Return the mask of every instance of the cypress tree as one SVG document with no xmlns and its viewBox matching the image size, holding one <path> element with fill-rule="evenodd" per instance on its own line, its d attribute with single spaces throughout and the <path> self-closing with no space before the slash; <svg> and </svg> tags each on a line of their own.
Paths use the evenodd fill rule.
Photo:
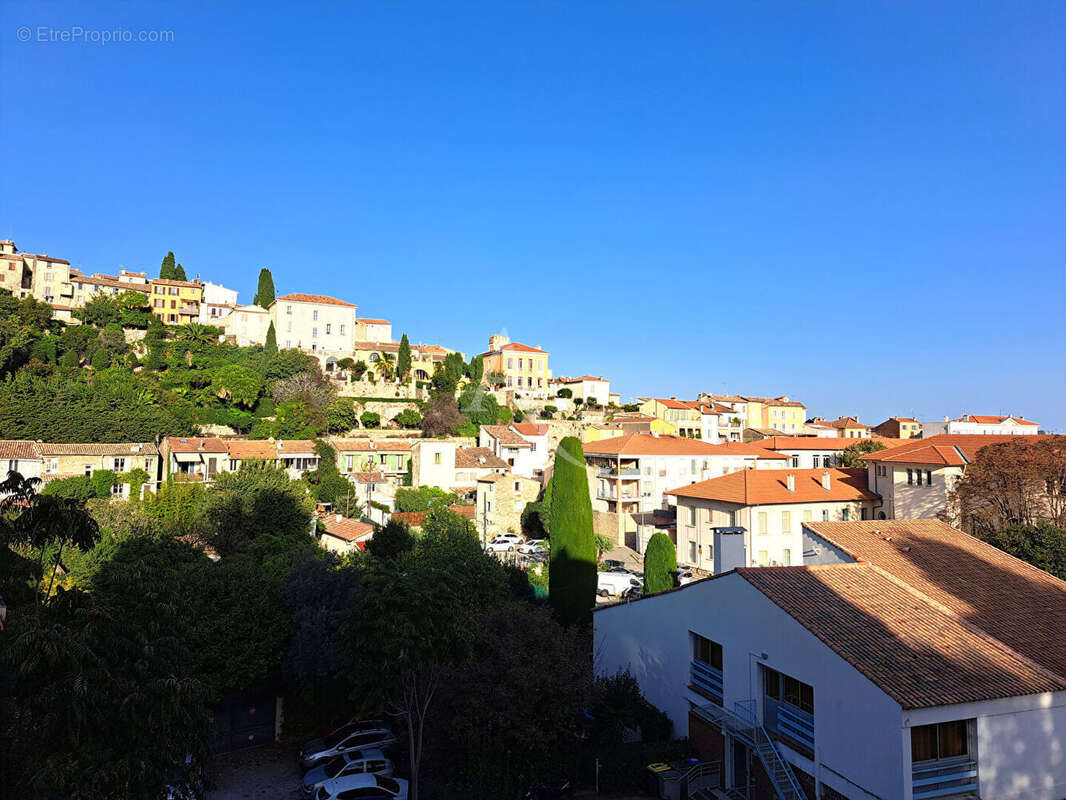
<svg viewBox="0 0 1066 800">
<path fill-rule="evenodd" d="M 396 369 L 398 376 L 405 379 L 411 368 L 411 352 L 408 338 L 405 332 L 401 338 L 397 358 L 397 367 Z"/>
<path fill-rule="evenodd" d="M 597 581 L 597 553 L 594 540 L 592 511 L 581 441 L 575 437 L 566 437 L 560 443 L 557 450 L 551 486 L 550 517 L 550 533 L 551 547 L 549 581 L 549 596 L 556 615 L 564 623 L 588 624 L 594 606 Z"/>
<path fill-rule="evenodd" d="M 665 533 L 656 533 L 649 539 L 644 556 L 644 594 L 648 595 L 658 593 L 675 587 L 677 570 L 675 545 Z"/>
<path fill-rule="evenodd" d="M 180 263 L 176 265 L 174 275 L 174 279 L 182 281 L 188 280 L 185 272 L 182 265 Z"/>
<path fill-rule="evenodd" d="M 160 279 L 174 279 L 176 271 L 175 264 L 175 257 L 172 251 L 169 251 L 162 261 L 159 276 Z"/>
<path fill-rule="evenodd" d="M 277 354 L 278 350 L 276 338 L 276 333 L 274 323 L 271 321 L 268 328 L 264 348 L 265 352 L 272 355 Z"/>
<path fill-rule="evenodd" d="M 275 288 L 271 273 L 269 269 L 263 268 L 259 275 L 257 291 L 253 301 L 254 304 L 266 308 L 275 300 Z"/>
</svg>

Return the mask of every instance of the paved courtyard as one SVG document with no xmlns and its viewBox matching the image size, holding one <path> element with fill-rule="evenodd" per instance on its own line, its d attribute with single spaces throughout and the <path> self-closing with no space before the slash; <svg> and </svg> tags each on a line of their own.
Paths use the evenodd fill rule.
<svg viewBox="0 0 1066 800">
<path fill-rule="evenodd" d="M 207 794 L 207 800 L 294 800 L 303 796 L 300 791 L 300 776 L 296 763 L 294 749 L 273 744 L 216 756 L 212 761 L 208 775 L 211 787 Z"/>
</svg>

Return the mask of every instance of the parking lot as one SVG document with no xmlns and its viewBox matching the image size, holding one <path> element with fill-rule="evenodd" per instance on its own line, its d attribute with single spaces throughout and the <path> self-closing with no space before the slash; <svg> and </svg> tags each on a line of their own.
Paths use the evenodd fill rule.
<svg viewBox="0 0 1066 800">
<path fill-rule="evenodd" d="M 211 762 L 208 773 L 210 787 L 207 793 L 207 800 L 294 800 L 303 796 L 300 790 L 301 777 L 296 764 L 296 753 L 293 748 L 272 744 L 216 756 Z"/>
</svg>

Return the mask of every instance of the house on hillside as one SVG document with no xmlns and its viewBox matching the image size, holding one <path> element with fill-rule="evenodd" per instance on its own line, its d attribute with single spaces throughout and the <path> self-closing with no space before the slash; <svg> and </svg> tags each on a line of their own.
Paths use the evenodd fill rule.
<svg viewBox="0 0 1066 800">
<path fill-rule="evenodd" d="M 549 351 L 516 342 L 511 342 L 508 337 L 497 334 L 489 337 L 489 349 L 481 355 L 485 376 L 499 376 L 503 382 L 501 388 L 514 392 L 516 396 L 526 396 L 545 399 L 550 396 L 552 374 L 549 365 Z"/>
<path fill-rule="evenodd" d="M 954 419 L 946 420 L 946 434 L 992 435 L 1037 435 L 1039 431 L 1039 424 L 1020 417 L 991 415 L 974 415 L 970 414 Z"/>
<path fill-rule="evenodd" d="M 1066 765 L 1058 732 L 1066 729 L 1066 584 L 976 539 L 930 520 L 916 521 L 811 523 L 803 527 L 824 563 L 806 566 L 754 568 L 724 563 L 722 573 L 666 593 L 597 608 L 593 616 L 597 674 L 608 676 L 629 669 L 650 702 L 670 715 L 676 735 L 685 736 L 708 765 L 688 787 L 763 800 L 800 797 L 923 800 L 942 797 L 1056 800 L 1066 795 Z"/>
<path fill-rule="evenodd" d="M 548 464 L 549 456 L 549 425 L 540 423 L 512 423 L 508 425 L 482 425 L 479 431 L 478 446 L 489 450 L 496 456 L 507 464 L 514 474 L 527 478 L 540 477 Z"/>
</svg>

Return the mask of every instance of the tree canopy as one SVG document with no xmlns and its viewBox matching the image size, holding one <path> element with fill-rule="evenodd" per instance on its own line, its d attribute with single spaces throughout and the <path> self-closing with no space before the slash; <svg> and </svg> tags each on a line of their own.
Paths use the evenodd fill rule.
<svg viewBox="0 0 1066 800">
<path fill-rule="evenodd" d="M 253 303 L 267 309 L 275 300 L 275 288 L 271 271 L 264 267 L 260 272 L 258 280 L 257 290 L 253 300 Z"/>
</svg>

